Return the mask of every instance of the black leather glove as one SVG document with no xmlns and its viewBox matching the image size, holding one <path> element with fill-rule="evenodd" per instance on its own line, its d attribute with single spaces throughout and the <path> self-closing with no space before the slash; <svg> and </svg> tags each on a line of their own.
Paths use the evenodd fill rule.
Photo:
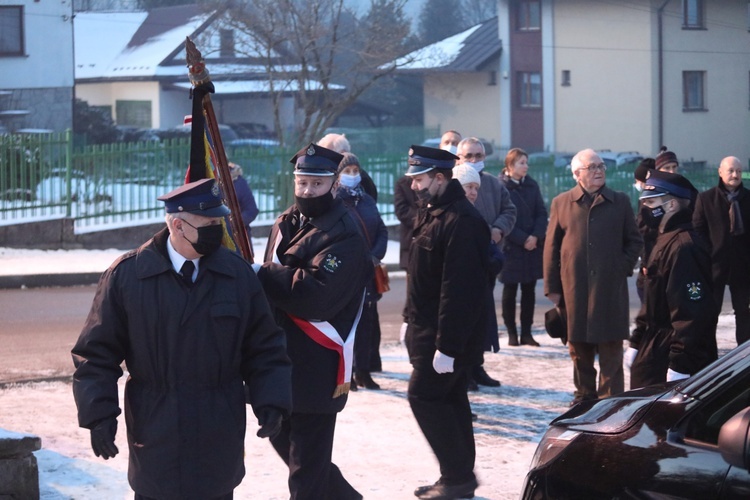
<svg viewBox="0 0 750 500">
<path fill-rule="evenodd" d="M 255 435 L 261 438 L 267 438 L 272 439 L 278 435 L 281 429 L 283 416 L 281 411 L 274 407 L 262 407 L 257 411 L 258 421 L 260 428 Z"/>
<path fill-rule="evenodd" d="M 117 428 L 117 419 L 113 417 L 101 420 L 90 430 L 91 434 L 91 445 L 95 455 L 100 456 L 106 460 L 115 457 L 119 451 L 115 444 L 115 439 Z"/>
</svg>

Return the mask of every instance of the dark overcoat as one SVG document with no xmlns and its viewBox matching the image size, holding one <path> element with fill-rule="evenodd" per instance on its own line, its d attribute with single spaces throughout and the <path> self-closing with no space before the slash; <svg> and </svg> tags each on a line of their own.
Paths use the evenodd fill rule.
<svg viewBox="0 0 750 500">
<path fill-rule="evenodd" d="M 288 414 L 291 409 L 290 362 L 286 354 L 284 335 L 274 321 L 261 287 L 248 262 L 224 248 L 201 258 L 196 283 L 188 289 L 173 268 L 166 246 L 169 231 L 165 229 L 138 249 L 124 255 L 102 274 L 88 319 L 72 352 L 76 368 L 73 385 L 80 426 L 91 429 L 99 420 L 119 415 L 117 379 L 123 374 L 119 364 L 124 360 L 130 373 L 126 384 L 124 405 L 129 449 L 129 482 L 140 495 L 162 499 L 202 499 L 225 495 L 238 485 L 244 475 L 244 439 L 246 427 L 245 382 L 253 409 L 271 405 Z"/>
<path fill-rule="evenodd" d="M 403 176 L 395 182 L 394 191 L 394 208 L 395 214 L 400 223 L 399 230 L 400 251 L 399 258 L 399 267 L 404 270 L 408 269 L 408 263 L 413 229 L 418 211 L 416 194 L 411 188 L 411 178 L 407 176 Z"/>
<path fill-rule="evenodd" d="M 750 284 L 750 190 L 740 185 L 740 191 L 737 198 L 744 225 L 744 234 L 736 236 L 730 235 L 729 209 L 730 205 L 721 179 L 719 185 L 698 195 L 693 215 L 693 227 L 710 245 L 713 281 L 720 288 L 727 284 Z"/>
<path fill-rule="evenodd" d="M 294 205 L 278 218 L 271 232 L 265 254 L 265 262 L 257 273 L 274 312 L 276 321 L 286 333 L 288 353 L 293 365 L 292 374 L 293 411 L 299 413 L 337 413 L 345 407 L 347 394 L 334 397 L 340 360 L 338 353 L 317 343 L 301 330 L 289 315 L 311 321 L 328 321 L 344 341 L 348 338 L 362 303 L 366 283 L 373 278 L 373 265 L 367 245 L 359 229 L 341 200 L 335 198 L 333 207 L 323 215 L 311 220 L 300 229 L 300 213 Z"/>
<path fill-rule="evenodd" d="M 488 225 L 465 196 L 463 188 L 457 180 L 451 179 L 443 194 L 421 209 L 414 230 L 408 269 L 406 316 L 410 327 L 407 332 L 406 343 L 412 366 L 424 369 L 431 368 L 436 348 L 454 359 L 455 366 L 467 366 L 481 363 L 485 336 L 487 276 L 488 270 L 490 235 Z"/>
<path fill-rule="evenodd" d="M 548 216 L 539 186 L 535 180 L 527 175 L 519 182 L 514 182 L 508 175 L 502 175 L 501 180 L 510 194 L 510 198 L 516 208 L 516 219 L 512 231 L 503 240 L 503 249 L 505 260 L 499 281 L 506 284 L 531 283 L 543 277 L 543 249 L 547 226 Z M 524 243 L 529 236 L 536 236 L 538 239 L 536 248 L 530 251 L 524 248 Z"/>
<path fill-rule="evenodd" d="M 707 245 L 699 235 L 692 230 L 689 210 L 674 215 L 666 224 L 663 233 L 659 234 L 646 265 L 647 269 L 644 285 L 644 303 L 639 314 L 636 328 L 630 338 L 630 346 L 639 350 L 631 369 L 631 387 L 641 387 L 666 381 L 667 370 L 692 375 L 717 359 L 716 328 L 718 313 L 713 296 L 710 258 Z"/>
<path fill-rule="evenodd" d="M 642 239 L 635 222 L 635 218 L 628 196 L 604 186 L 596 196 L 589 208 L 584 202 L 584 189 L 579 185 L 555 197 L 551 203 L 549 223 L 544 248 L 544 294 L 561 293 L 567 309 L 568 339 L 574 342 L 599 343 L 627 339 L 629 332 L 629 301 L 627 279 L 632 273 L 642 247 Z"/>
</svg>

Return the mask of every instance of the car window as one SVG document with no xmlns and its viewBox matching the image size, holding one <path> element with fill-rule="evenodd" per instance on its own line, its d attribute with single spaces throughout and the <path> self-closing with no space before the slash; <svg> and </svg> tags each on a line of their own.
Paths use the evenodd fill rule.
<svg viewBox="0 0 750 500">
<path fill-rule="evenodd" d="M 718 444 L 718 436 L 722 425 L 730 418 L 742 409 L 750 406 L 750 371 L 734 381 L 731 385 L 726 386 L 726 390 L 717 394 L 713 399 L 700 406 L 698 410 L 690 414 L 685 424 L 685 438 L 694 440 L 713 445 Z"/>
</svg>

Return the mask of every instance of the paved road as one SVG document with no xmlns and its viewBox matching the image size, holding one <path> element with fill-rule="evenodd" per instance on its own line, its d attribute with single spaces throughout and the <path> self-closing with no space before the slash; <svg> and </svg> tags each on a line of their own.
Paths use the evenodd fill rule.
<svg viewBox="0 0 750 500">
<path fill-rule="evenodd" d="M 71 287 L 16 289 L 0 289 L 0 383 L 24 380 L 71 375 L 73 369 L 70 352 L 84 322 L 95 292 L 95 285 Z M 383 343 L 389 343 L 398 341 L 405 295 L 405 281 L 403 271 L 392 275 L 391 290 L 385 294 L 379 304 L 379 309 Z M 540 279 L 537 286 L 537 304 L 534 321 L 535 327 L 543 327 L 543 314 L 552 304 L 542 295 L 542 283 Z M 635 316 L 639 306 L 632 277 L 629 281 L 631 318 Z M 500 307 L 502 285 L 498 284 L 495 290 L 497 313 L 503 331 Z M 728 292 L 725 296 L 724 311 L 731 311 Z M 508 344 L 505 336 L 501 335 L 501 348 Z"/>
</svg>

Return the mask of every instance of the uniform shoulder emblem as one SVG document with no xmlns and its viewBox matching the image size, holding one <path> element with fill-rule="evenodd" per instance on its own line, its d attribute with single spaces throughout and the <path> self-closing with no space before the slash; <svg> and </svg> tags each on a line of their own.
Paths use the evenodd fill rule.
<svg viewBox="0 0 750 500">
<path fill-rule="evenodd" d="M 323 269 L 330 273 L 334 273 L 338 269 L 341 264 L 341 260 L 332 254 L 328 253 L 323 261 Z"/>
<path fill-rule="evenodd" d="M 691 282 L 686 285 L 689 300 L 696 301 L 702 299 L 703 295 L 703 290 L 701 282 Z"/>
</svg>

